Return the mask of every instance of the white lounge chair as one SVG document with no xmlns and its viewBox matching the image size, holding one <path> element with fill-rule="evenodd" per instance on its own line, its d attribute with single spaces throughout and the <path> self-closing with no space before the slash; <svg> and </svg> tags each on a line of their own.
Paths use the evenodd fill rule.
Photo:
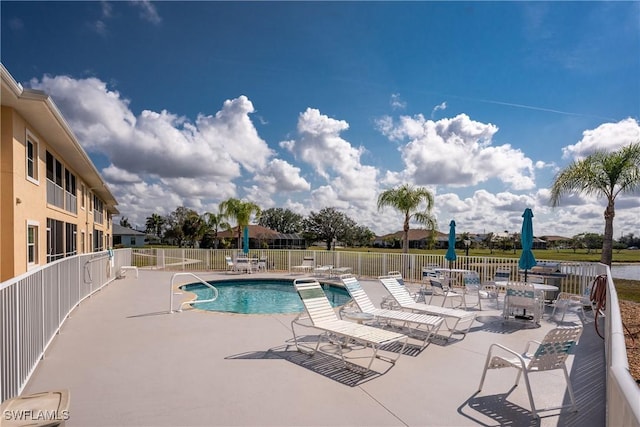
<svg viewBox="0 0 640 427">
<path fill-rule="evenodd" d="M 449 330 L 449 334 L 446 338 L 447 340 L 455 333 L 467 334 L 475 319 L 477 314 L 458 309 L 455 309 L 415 302 L 408 290 L 403 286 L 399 284 L 395 277 L 389 276 L 381 276 L 378 278 L 390 294 L 396 306 L 403 310 L 414 312 L 423 313 L 441 316 L 445 318 L 445 324 Z M 458 329 L 458 324 L 467 324 L 465 329 Z M 454 323 L 449 327 L 449 321 Z"/>
<path fill-rule="evenodd" d="M 524 353 L 519 353 L 499 344 L 492 344 L 489 349 L 486 360 L 478 391 L 481 391 L 486 377 L 487 370 L 512 367 L 518 370 L 515 385 L 518 385 L 521 374 L 523 374 L 532 411 L 532 415 L 536 417 L 538 412 L 570 407 L 577 412 L 573 390 L 565 362 L 570 352 L 577 342 L 582 332 L 582 326 L 575 327 L 559 327 L 548 332 L 542 342 L 534 341 L 528 341 Z M 570 405 L 566 405 L 541 409 L 536 409 L 529 380 L 529 373 L 547 371 L 557 369 L 562 369 L 564 374 L 571 403 Z M 533 352 L 528 351 L 532 343 L 536 345 Z"/>
<path fill-rule="evenodd" d="M 333 268 L 333 265 L 323 265 L 315 267 L 313 271 L 314 275 L 319 275 L 330 276 L 332 272 Z"/>
<path fill-rule="evenodd" d="M 297 272 L 302 273 L 309 273 L 314 269 L 315 265 L 314 258 L 312 257 L 304 257 L 301 265 L 296 265 L 291 267 L 291 269 Z"/>
<path fill-rule="evenodd" d="M 350 341 L 354 341 L 358 344 L 371 347 L 373 351 L 366 370 L 369 371 L 375 358 L 394 364 L 403 352 L 409 337 L 406 335 L 340 319 L 335 312 L 321 286 L 315 279 L 304 278 L 294 280 L 294 286 L 304 305 L 308 318 L 303 317 L 304 313 L 296 317 L 291 324 L 295 345 L 298 350 L 304 352 L 302 347 L 311 348 L 300 344 L 295 329 L 295 325 L 306 327 L 312 327 L 324 331 L 325 335 L 341 338 L 342 342 L 337 347 L 342 361 L 347 365 L 341 346 L 346 346 Z M 377 353 L 383 346 L 402 341 L 402 347 L 395 358 L 383 357 Z M 312 350 L 311 355 L 315 354 L 319 348 L 321 340 L 319 338 L 316 346 Z M 305 319 L 310 321 L 311 325 L 304 323 Z"/>
<path fill-rule="evenodd" d="M 444 320 L 443 317 L 436 315 L 429 315 L 377 308 L 373 303 L 365 292 L 358 280 L 352 274 L 346 274 L 339 277 L 360 311 L 364 313 L 370 314 L 379 321 L 382 320 L 390 323 L 399 322 L 402 328 L 406 327 L 410 334 L 414 331 L 425 329 L 426 336 L 423 340 L 424 344 L 422 348 L 426 347 L 431 337 L 437 333 Z M 414 325 L 413 329 L 410 325 Z"/>
<path fill-rule="evenodd" d="M 426 302 L 426 298 L 425 295 L 427 294 L 423 285 L 417 292 L 410 292 L 411 297 L 416 301 Z M 383 308 L 398 309 L 397 304 L 389 297 L 384 297 L 381 305 Z M 400 285 L 405 286 L 404 280 L 400 271 L 389 271 L 387 276 L 393 277 L 397 280 Z"/>
</svg>

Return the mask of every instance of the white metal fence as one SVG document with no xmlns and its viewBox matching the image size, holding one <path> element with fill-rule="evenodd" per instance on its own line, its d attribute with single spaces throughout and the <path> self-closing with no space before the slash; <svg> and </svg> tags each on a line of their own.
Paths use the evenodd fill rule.
<svg viewBox="0 0 640 427">
<path fill-rule="evenodd" d="M 83 300 L 113 280 L 120 266 L 131 264 L 131 249 L 116 251 L 111 259 L 108 252 L 95 253 L 75 256 L 56 261 L 0 284 L 0 401 L 19 395 L 50 344 L 73 309 Z"/>
<path fill-rule="evenodd" d="M 107 252 L 79 255 L 57 261 L 0 284 L 0 401 L 20 394 L 47 348 L 73 309 L 84 299 L 114 280 L 121 266 L 134 265 L 139 267 L 192 271 L 223 270 L 227 268 L 225 256 L 234 256 L 235 251 L 225 250 L 182 249 L 122 249 L 114 251 L 112 256 Z M 605 318 L 605 343 L 607 363 L 607 426 L 619 426 L 640 427 L 640 390 L 629 372 L 623 328 L 615 289 L 608 266 L 592 263 L 562 263 L 561 290 L 582 294 L 599 274 L 608 274 L 607 307 Z M 484 278 L 491 278 L 496 268 L 509 268 L 514 278 L 519 274 L 517 260 L 494 257 L 460 257 L 452 264 L 437 255 L 399 254 L 394 253 L 278 250 L 251 251 L 250 256 L 267 258 L 268 270 L 291 271 L 292 266 L 301 265 L 304 257 L 313 257 L 316 265 L 332 265 L 336 267 L 349 267 L 357 275 L 375 277 L 394 270 L 401 271 L 407 281 L 421 281 L 423 268 L 435 265 L 475 270 Z"/>
<path fill-rule="evenodd" d="M 349 267 L 355 275 L 370 277 L 375 277 L 386 274 L 390 271 L 400 271 L 406 280 L 417 282 L 422 281 L 422 268 L 434 266 L 473 270 L 484 280 L 490 280 L 497 269 L 510 269 L 512 280 L 517 280 L 522 274 L 518 268 L 518 258 L 459 256 L 455 262 L 446 261 L 442 255 L 369 252 L 292 250 L 251 250 L 246 256 L 267 260 L 268 270 L 292 272 L 292 267 L 303 264 L 303 258 L 312 257 L 315 265 L 331 265 L 336 268 Z M 180 271 L 202 271 L 223 270 L 228 267 L 224 257 L 237 255 L 237 250 L 173 248 L 169 249 L 133 249 L 133 263 L 139 267 L 148 267 Z M 598 274 L 597 263 L 562 262 L 558 261 L 562 272 L 547 277 L 559 281 L 562 291 L 578 294 L 583 294 Z"/>
<path fill-rule="evenodd" d="M 608 278 L 605 323 L 605 349 L 607 368 L 607 426 L 640 427 L 640 385 L 635 382 L 629 371 L 625 339 L 618 298 L 608 265 L 598 264 L 600 274 L 606 274 Z"/>
</svg>

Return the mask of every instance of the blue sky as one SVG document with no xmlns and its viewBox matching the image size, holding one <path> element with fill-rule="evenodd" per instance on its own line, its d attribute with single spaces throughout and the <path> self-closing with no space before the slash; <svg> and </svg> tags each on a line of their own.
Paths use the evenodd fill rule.
<svg viewBox="0 0 640 427">
<path fill-rule="evenodd" d="M 2 62 L 19 83 L 49 92 L 120 203 L 118 209 L 132 224 L 142 226 L 151 213 L 167 214 L 182 205 L 200 212 L 217 212 L 218 202 L 233 197 L 254 201 L 264 208 L 285 207 L 303 214 L 334 206 L 379 234 L 400 230 L 403 218 L 392 209 L 376 210 L 376 199 L 382 190 L 405 183 L 424 186 L 434 193 L 439 230 L 446 232 L 451 218 L 456 220 L 458 232 L 519 232 L 524 208 L 534 210 L 534 234 L 571 236 L 583 232 L 603 233 L 604 201 L 584 196 L 568 197 L 554 210 L 548 204 L 549 188 L 559 169 L 597 149 L 614 150 L 640 139 L 640 2 L 13 2 L 1 2 Z M 639 234 L 640 193 L 618 197 L 614 234 Z"/>
</svg>

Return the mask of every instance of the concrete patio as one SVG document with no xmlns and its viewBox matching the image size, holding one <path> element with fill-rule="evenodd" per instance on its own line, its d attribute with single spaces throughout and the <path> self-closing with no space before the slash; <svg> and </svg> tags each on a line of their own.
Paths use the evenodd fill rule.
<svg viewBox="0 0 640 427">
<path fill-rule="evenodd" d="M 498 342 L 521 352 L 529 339 L 539 340 L 557 323 L 548 321 L 549 308 L 539 328 L 528 328 L 519 323 L 503 322 L 500 310 L 483 309 L 467 336 L 455 335 L 449 343 L 437 339 L 420 352 L 411 346 L 392 368 L 377 359 L 372 368 L 381 373 L 363 376 L 345 368 L 338 358 L 323 354 L 310 357 L 299 352 L 292 345 L 291 321 L 296 315 L 251 315 L 225 314 L 188 309 L 180 313 L 169 314 L 171 272 L 140 270 L 138 279 L 131 271 L 82 303 L 71 314 L 30 379 L 23 394 L 56 389 L 70 389 L 71 397 L 69 426 L 404 426 L 469 426 L 484 425 L 545 426 L 605 426 L 605 375 L 603 342 L 596 334 L 592 323 L 586 323 L 580 342 L 568 361 L 579 412 L 555 411 L 543 413 L 539 419 L 532 418 L 524 383 L 513 389 L 516 370 L 490 370 L 482 393 L 476 393 L 489 345 Z M 531 375 L 537 407 L 555 406 L 570 401 L 561 370 Z M 375 280 L 361 278 L 361 283 L 374 302 L 379 303 L 387 291 Z M 196 273 L 205 280 L 226 279 L 232 276 L 222 273 Z M 250 277 L 303 277 L 280 273 L 260 273 Z M 566 315 L 565 324 L 579 321 L 576 316 Z M 188 294 L 174 299 L 174 308 Z M 195 282 L 185 276 L 180 283 Z M 328 342 L 324 349 L 332 351 Z"/>
</svg>

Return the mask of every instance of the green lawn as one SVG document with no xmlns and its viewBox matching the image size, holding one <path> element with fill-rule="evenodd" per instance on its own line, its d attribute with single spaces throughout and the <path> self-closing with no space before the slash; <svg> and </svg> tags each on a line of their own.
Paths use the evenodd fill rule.
<svg viewBox="0 0 640 427">
<path fill-rule="evenodd" d="M 577 250 L 567 249 L 557 250 L 549 249 L 547 250 L 533 250 L 534 256 L 539 260 L 575 261 L 582 262 L 600 262 L 601 250 L 592 250 L 589 252 L 584 249 Z M 469 256 L 482 256 L 519 258 L 521 251 L 517 249 L 515 255 L 513 250 L 505 251 L 501 249 L 495 249 L 491 251 L 488 249 L 469 249 Z M 613 263 L 629 263 L 636 262 L 640 263 L 640 250 L 614 250 L 613 255 Z M 402 249 L 376 248 L 337 248 L 341 251 L 400 253 Z M 446 249 L 431 250 L 410 249 L 410 253 L 419 254 L 436 254 L 443 255 L 446 253 Z M 458 256 L 465 255 L 465 249 L 456 249 Z M 325 250 L 325 247 L 310 247 L 311 250 Z"/>
</svg>

